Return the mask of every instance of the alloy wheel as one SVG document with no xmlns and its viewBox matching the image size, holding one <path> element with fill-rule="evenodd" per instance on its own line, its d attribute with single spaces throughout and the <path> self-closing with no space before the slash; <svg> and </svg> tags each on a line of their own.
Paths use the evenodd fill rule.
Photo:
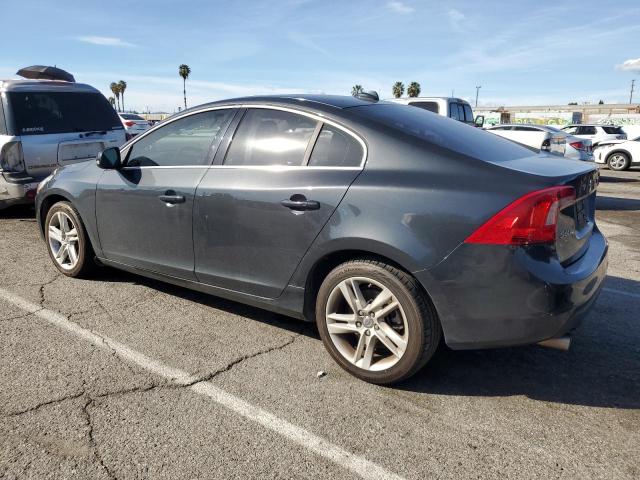
<svg viewBox="0 0 640 480">
<path fill-rule="evenodd" d="M 79 238 L 77 228 L 72 218 L 62 211 L 57 211 L 51 218 L 48 228 L 48 239 L 49 247 L 57 264 L 64 270 L 71 270 L 75 268 L 78 263 L 79 257 Z"/>
<path fill-rule="evenodd" d="M 344 358 L 357 367 L 370 371 L 381 371 L 392 367 L 401 359 L 407 348 L 409 337 L 409 330 L 406 316 L 399 301 L 389 288 L 379 282 L 367 277 L 350 277 L 340 282 L 330 293 L 326 307 L 325 318 L 328 332 L 332 342 L 338 351 Z"/>
<path fill-rule="evenodd" d="M 624 167 L 626 162 L 626 157 L 620 154 L 615 154 L 610 158 L 609 162 L 610 166 L 614 169 L 620 169 Z"/>
</svg>

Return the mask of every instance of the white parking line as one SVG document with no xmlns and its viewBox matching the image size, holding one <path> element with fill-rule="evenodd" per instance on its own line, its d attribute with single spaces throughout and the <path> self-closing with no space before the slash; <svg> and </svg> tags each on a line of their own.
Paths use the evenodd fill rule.
<svg viewBox="0 0 640 480">
<path fill-rule="evenodd" d="M 640 299 L 640 294 L 629 292 L 625 292 L 625 291 L 608 288 L 603 288 L 603 291 L 631 297 Z"/>
<path fill-rule="evenodd" d="M 401 477 L 370 461 L 363 457 L 354 454 L 322 438 L 271 413 L 227 392 L 208 381 L 202 381 L 188 387 L 197 393 L 208 397 L 216 403 L 260 425 L 360 476 L 369 479 L 388 479 L 403 480 Z M 98 335 L 69 320 L 61 314 L 51 310 L 45 309 L 0 287 L 0 298 L 44 320 L 50 324 L 68 332 L 108 352 L 115 351 L 117 355 L 175 384 L 184 385 L 197 381 L 197 378 L 184 371 L 168 366 L 108 337 Z"/>
</svg>

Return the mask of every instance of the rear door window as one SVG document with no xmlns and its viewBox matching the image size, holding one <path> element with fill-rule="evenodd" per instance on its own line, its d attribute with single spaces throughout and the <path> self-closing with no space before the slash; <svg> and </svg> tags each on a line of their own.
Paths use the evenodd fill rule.
<svg viewBox="0 0 640 480">
<path fill-rule="evenodd" d="M 608 134 L 624 134 L 624 132 L 621 127 L 613 126 L 602 126 L 603 130 Z"/>
<path fill-rule="evenodd" d="M 473 113 L 471 108 L 469 104 L 464 104 L 463 106 L 465 114 L 465 121 L 469 123 L 474 123 Z"/>
<path fill-rule="evenodd" d="M 236 109 L 220 109 L 190 115 L 169 123 L 146 135 L 133 143 L 128 157 L 127 166 L 131 167 L 168 166 L 199 166 L 209 164 L 215 151 L 235 113 Z"/>
<path fill-rule="evenodd" d="M 592 126 L 578 126 L 576 134 L 579 135 L 596 135 L 596 128 Z"/>
<path fill-rule="evenodd" d="M 309 161 L 309 166 L 353 167 L 357 167 L 361 165 L 364 154 L 362 146 L 353 136 L 332 125 L 324 124 L 317 139 Z"/>
<path fill-rule="evenodd" d="M 98 131 L 106 131 L 123 128 L 117 115 L 113 108 L 102 94 L 85 92 L 9 92 L 7 95 L 12 115 L 13 131 L 15 135 L 30 135 Z"/>
<path fill-rule="evenodd" d="M 225 165 L 244 166 L 302 166 L 308 146 L 318 124 L 316 120 L 291 112 L 276 110 L 255 108 L 247 111 L 235 133 L 224 162 Z"/>
</svg>

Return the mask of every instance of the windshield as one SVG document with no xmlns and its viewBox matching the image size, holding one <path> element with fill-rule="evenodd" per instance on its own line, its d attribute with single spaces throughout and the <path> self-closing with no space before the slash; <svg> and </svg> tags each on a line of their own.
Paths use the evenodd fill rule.
<svg viewBox="0 0 640 480">
<path fill-rule="evenodd" d="M 77 92 L 8 92 L 13 128 L 16 135 L 30 135 L 64 133 L 92 131 L 104 131 L 123 128 L 113 108 L 101 93 Z"/>
</svg>

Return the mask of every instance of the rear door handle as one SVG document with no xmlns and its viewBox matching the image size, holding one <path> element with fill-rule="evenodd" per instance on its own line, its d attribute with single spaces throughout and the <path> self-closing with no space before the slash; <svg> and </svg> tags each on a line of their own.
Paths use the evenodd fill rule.
<svg viewBox="0 0 640 480">
<path fill-rule="evenodd" d="M 184 203 L 185 201 L 185 197 L 181 195 L 174 194 L 170 194 L 168 191 L 166 194 L 160 195 L 158 197 L 160 200 L 166 203 L 171 204 L 177 204 Z"/>
<path fill-rule="evenodd" d="M 280 202 L 283 206 L 295 211 L 319 210 L 320 206 L 320 202 L 313 200 L 307 200 L 305 196 L 297 194 L 293 195 L 288 199 L 283 200 Z"/>
</svg>

